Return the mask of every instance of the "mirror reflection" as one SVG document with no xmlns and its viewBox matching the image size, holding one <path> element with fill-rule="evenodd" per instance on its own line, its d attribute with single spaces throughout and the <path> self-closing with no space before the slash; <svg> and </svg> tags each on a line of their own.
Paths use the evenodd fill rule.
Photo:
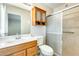
<svg viewBox="0 0 79 59">
<path fill-rule="evenodd" d="M 12 14 L 8 14 L 8 35 L 22 34 L 21 33 L 21 16 Z"/>
<path fill-rule="evenodd" d="M 31 16 L 30 11 L 22 9 L 21 8 L 10 5 L 9 6 L 7 3 L 6 8 L 7 12 L 6 10 L 8 20 L 6 19 L 8 22 L 6 25 L 7 25 L 7 35 L 10 35 L 8 36 L 12 35 L 16 35 L 19 34 L 17 35 L 24 34 L 29 34 L 30 33 L 31 21 Z"/>
</svg>

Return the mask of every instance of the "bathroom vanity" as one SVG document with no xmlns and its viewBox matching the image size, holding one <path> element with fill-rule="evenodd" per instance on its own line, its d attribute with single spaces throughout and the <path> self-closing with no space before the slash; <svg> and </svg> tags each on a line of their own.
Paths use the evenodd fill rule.
<svg viewBox="0 0 79 59">
<path fill-rule="evenodd" d="M 24 42 L 20 41 L 18 42 L 16 41 L 16 43 L 13 43 L 13 42 L 12 43 L 7 43 L 5 44 L 5 47 L 0 47 L 0 56 L 34 56 L 37 55 L 37 40 L 34 39 L 28 39 L 27 41 L 24 41 Z M 30 40 L 28 41 L 28 40 Z M 11 44 L 11 45 L 10 45 Z M 12 45 L 13 44 L 13 45 Z"/>
</svg>

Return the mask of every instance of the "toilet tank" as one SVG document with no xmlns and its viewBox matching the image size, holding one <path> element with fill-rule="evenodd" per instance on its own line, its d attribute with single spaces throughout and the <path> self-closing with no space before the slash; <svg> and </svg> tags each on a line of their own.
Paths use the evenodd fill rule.
<svg viewBox="0 0 79 59">
<path fill-rule="evenodd" d="M 44 37 L 42 36 L 38 36 L 36 37 L 37 41 L 37 45 L 39 46 L 44 44 Z"/>
</svg>

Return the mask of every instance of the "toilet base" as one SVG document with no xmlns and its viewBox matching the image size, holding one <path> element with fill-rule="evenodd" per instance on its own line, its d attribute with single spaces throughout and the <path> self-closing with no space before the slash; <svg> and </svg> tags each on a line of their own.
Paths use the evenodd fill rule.
<svg viewBox="0 0 79 59">
<path fill-rule="evenodd" d="M 42 54 L 40 51 L 40 56 L 54 56 L 52 55 L 48 55 Z"/>
</svg>

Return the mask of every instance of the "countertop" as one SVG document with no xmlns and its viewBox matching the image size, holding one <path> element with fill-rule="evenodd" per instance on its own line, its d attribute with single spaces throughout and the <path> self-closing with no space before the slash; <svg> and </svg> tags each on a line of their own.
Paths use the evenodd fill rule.
<svg viewBox="0 0 79 59">
<path fill-rule="evenodd" d="M 2 40 L 4 39 L 0 40 L 0 49 L 3 48 L 4 48 L 16 45 L 28 42 L 35 40 L 38 40 L 34 37 L 24 37 L 26 38 L 16 39 L 8 39 Z"/>
</svg>

